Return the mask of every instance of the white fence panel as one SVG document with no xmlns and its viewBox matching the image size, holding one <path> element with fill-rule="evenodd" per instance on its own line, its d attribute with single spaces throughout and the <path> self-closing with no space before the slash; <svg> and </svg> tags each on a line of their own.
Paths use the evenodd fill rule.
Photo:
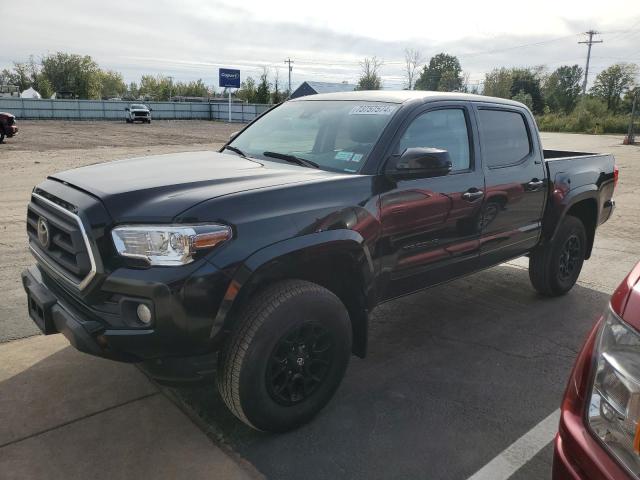
<svg viewBox="0 0 640 480">
<path fill-rule="evenodd" d="M 133 102 L 117 101 L 83 100 L 0 98 L 0 111 L 6 111 L 12 113 L 19 119 L 101 120 L 125 120 L 125 109 Z M 229 115 L 229 107 L 227 102 L 206 102 L 201 103 L 181 102 L 145 102 L 147 106 L 152 109 L 152 119 L 163 120 L 217 120 L 228 121 Z M 231 114 L 232 122 L 246 123 L 251 121 L 269 109 L 270 105 L 254 104 L 232 103 Z"/>
</svg>

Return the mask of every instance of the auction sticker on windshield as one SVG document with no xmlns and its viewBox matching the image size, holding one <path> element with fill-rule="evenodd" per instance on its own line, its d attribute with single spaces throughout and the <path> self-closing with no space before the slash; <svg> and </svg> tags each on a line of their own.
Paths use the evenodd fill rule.
<svg viewBox="0 0 640 480">
<path fill-rule="evenodd" d="M 360 105 L 353 107 L 349 113 L 349 115 L 390 115 L 396 110 L 397 106 L 391 105 L 369 104 L 371 105 Z"/>
</svg>

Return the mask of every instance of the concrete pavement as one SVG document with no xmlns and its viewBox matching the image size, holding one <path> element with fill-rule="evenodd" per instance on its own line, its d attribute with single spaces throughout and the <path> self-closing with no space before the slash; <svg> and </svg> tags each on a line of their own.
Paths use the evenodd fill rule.
<svg viewBox="0 0 640 480">
<path fill-rule="evenodd" d="M 44 478 L 85 479 L 153 478 L 158 479 L 235 479 L 256 478 L 260 475 L 218 447 L 204 434 L 140 372 L 133 366 L 92 357 L 75 351 L 61 334 L 47 337 L 39 336 L 0 345 L 0 476 L 4 479 Z"/>
</svg>

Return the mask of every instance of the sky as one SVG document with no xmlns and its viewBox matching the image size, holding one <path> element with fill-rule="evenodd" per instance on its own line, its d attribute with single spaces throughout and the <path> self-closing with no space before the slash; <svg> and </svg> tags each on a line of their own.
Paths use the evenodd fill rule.
<svg viewBox="0 0 640 480">
<path fill-rule="evenodd" d="M 175 81 L 188 81 L 202 78 L 207 85 L 217 86 L 218 67 L 240 68 L 243 81 L 248 75 L 257 78 L 266 66 L 273 81 L 276 74 L 286 87 L 288 71 L 284 59 L 293 59 L 292 87 L 306 80 L 356 83 L 363 57 L 376 57 L 384 62 L 381 71 L 384 89 L 396 89 L 404 87 L 404 52 L 406 48 L 418 49 L 426 60 L 442 51 L 458 56 L 471 84 L 482 81 L 485 73 L 496 67 L 547 65 L 549 72 L 563 64 L 585 64 L 587 47 L 578 43 L 586 38 L 583 32 L 592 29 L 602 33 L 596 37 L 605 43 L 593 45 L 590 80 L 600 71 L 613 63 L 626 61 L 640 64 L 640 0 L 542 0 L 519 2 L 497 0 L 441 2 L 394 0 L 390 2 L 362 2 L 343 0 L 295 1 L 161 0 L 19 0 L 3 7 L 0 22 L 4 48 L 0 52 L 0 68 L 10 67 L 13 61 L 24 61 L 32 54 L 37 58 L 58 51 L 91 55 L 101 67 L 120 71 L 127 82 L 138 81 L 142 73 L 171 75 Z"/>
</svg>

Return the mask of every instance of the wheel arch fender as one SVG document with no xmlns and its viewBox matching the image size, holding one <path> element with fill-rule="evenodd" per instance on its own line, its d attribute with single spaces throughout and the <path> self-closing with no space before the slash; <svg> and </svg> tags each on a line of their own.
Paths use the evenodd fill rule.
<svg viewBox="0 0 640 480">
<path fill-rule="evenodd" d="M 374 281 L 374 267 L 370 252 L 361 235 L 353 230 L 339 229 L 320 232 L 293 238 L 276 243 L 262 249 L 249 256 L 235 271 L 213 322 L 211 337 L 214 342 L 223 341 L 233 325 L 233 315 L 253 294 L 264 286 L 278 280 L 293 278 L 314 282 L 328 289 L 340 299 L 348 310 L 353 332 L 353 353 L 361 357 L 366 356 L 368 332 L 368 312 L 375 303 Z"/>
<path fill-rule="evenodd" d="M 591 254 L 599 215 L 598 200 L 599 191 L 597 185 L 584 185 L 568 192 L 566 195 L 555 192 L 552 201 L 551 207 L 552 215 L 547 217 L 546 228 L 543 228 L 543 238 L 545 242 L 552 243 L 555 239 L 558 231 L 562 222 L 567 215 L 573 215 L 580 219 L 584 224 L 587 235 L 587 245 L 585 259 L 589 258 Z"/>
</svg>

